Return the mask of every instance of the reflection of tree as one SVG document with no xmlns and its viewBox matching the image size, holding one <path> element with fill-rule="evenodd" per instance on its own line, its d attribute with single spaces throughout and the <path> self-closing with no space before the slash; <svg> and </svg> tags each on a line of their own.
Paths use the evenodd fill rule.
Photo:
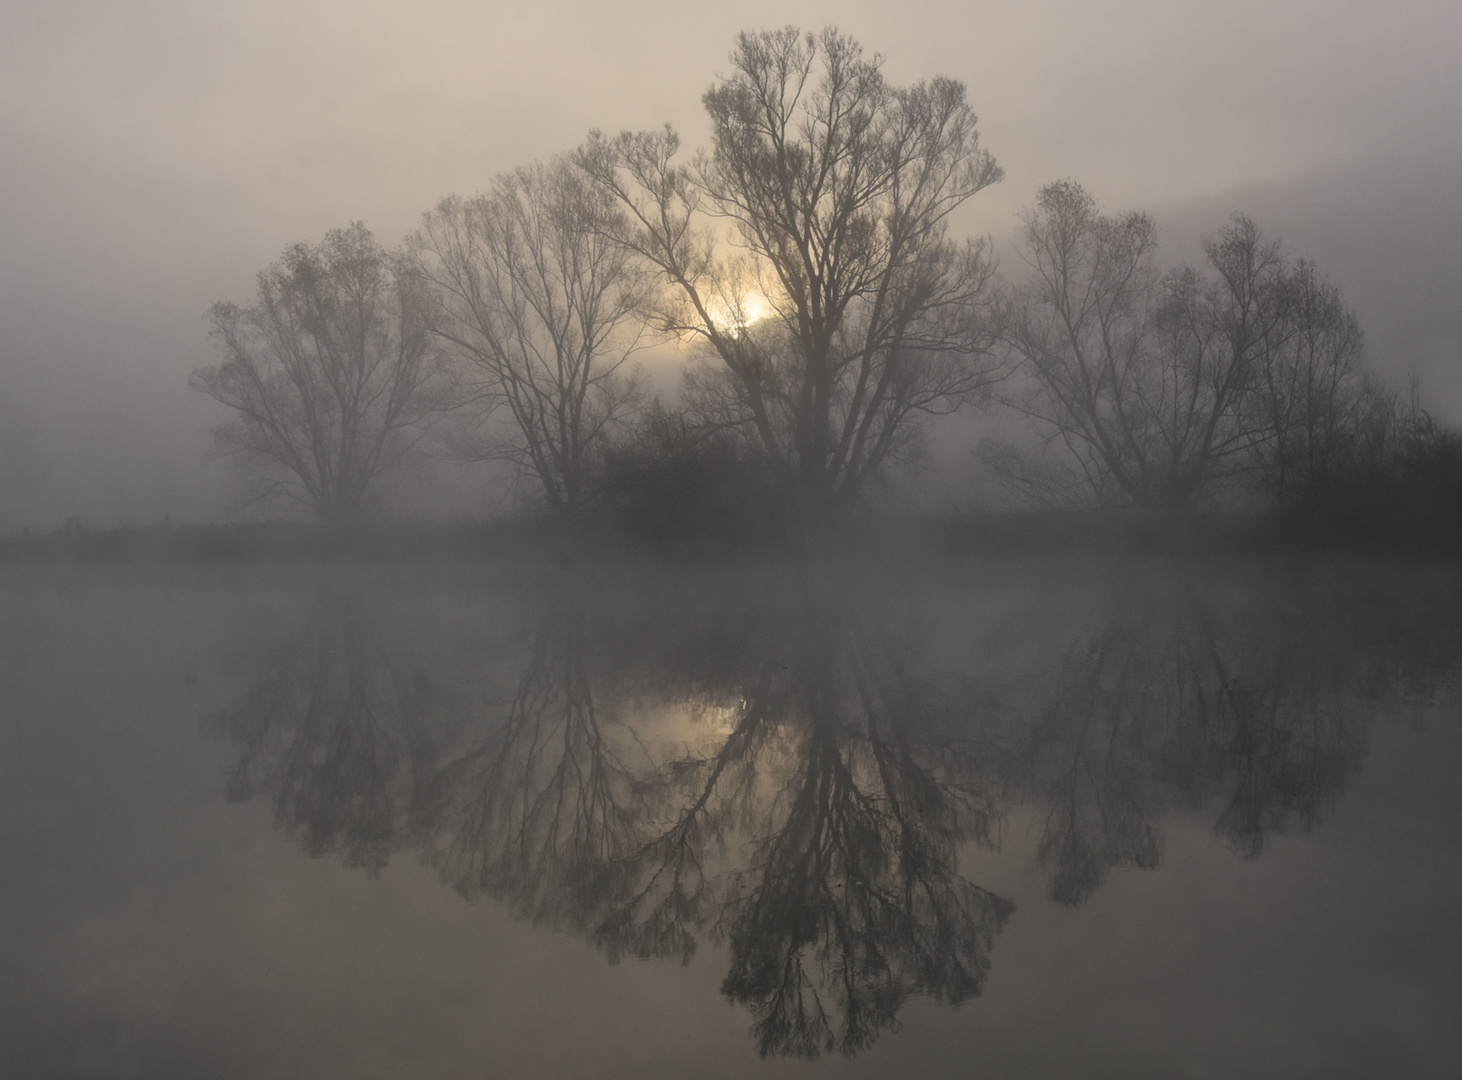
<svg viewBox="0 0 1462 1080">
<path fill-rule="evenodd" d="M 669 826 L 643 835 L 632 855 L 621 862 L 621 890 L 594 927 L 594 938 L 614 961 L 626 954 L 642 958 L 676 956 L 686 963 L 696 948 L 696 931 L 719 920 L 717 874 L 708 864 L 724 854 L 738 823 L 745 823 L 763 792 L 756 766 L 776 734 L 775 718 L 783 693 L 773 682 L 772 666 L 764 662 L 741 705 L 734 726 L 710 755 L 689 754 L 667 762 L 660 772 L 661 810 Z"/>
<path fill-rule="evenodd" d="M 967 837 L 989 842 L 996 811 L 969 782 L 971 756 L 920 727 L 937 703 L 882 642 L 875 646 L 828 606 L 762 623 L 726 663 L 724 627 L 700 636 L 717 657 L 702 657 L 674 625 L 675 648 L 641 650 L 656 684 L 676 687 L 674 704 L 726 720 L 724 730 L 668 750 L 615 719 L 634 682 L 595 653 L 594 620 L 569 600 L 550 605 L 534 638 L 531 656 L 500 722 L 443 768 L 438 781 L 449 793 L 439 841 L 445 877 L 466 893 L 497 896 L 522 916 L 586 933 L 614 959 L 624 955 L 691 958 L 702 935 L 727 942 L 732 958 L 722 991 L 754 1012 L 761 1052 L 810 1056 L 835 1048 L 855 1053 L 893 1025 L 902 1002 L 915 993 L 956 1003 L 978 992 L 992 940 L 1012 906 L 958 875 L 955 850 Z M 672 671 L 655 662 L 673 656 Z"/>
<path fill-rule="evenodd" d="M 1234 780 L 1216 827 L 1241 853 L 1254 858 L 1262 852 L 1268 836 L 1296 825 L 1307 830 L 1316 824 L 1324 807 L 1338 795 L 1363 754 L 1363 742 L 1351 700 L 1343 692 L 1345 674 L 1301 646 L 1277 651 L 1265 650 L 1227 665 L 1214 649 L 1212 663 L 1228 725 L 1227 756 Z"/>
<path fill-rule="evenodd" d="M 271 794 L 278 826 L 295 835 L 311 856 L 339 853 L 346 865 L 379 873 L 402 834 L 421 828 L 423 780 L 435 754 L 434 691 L 420 668 L 407 672 L 397 656 L 387 648 L 356 598 L 328 593 L 318 600 L 303 629 L 273 646 L 264 675 L 219 718 L 240 752 L 228 784 L 231 799 L 248 800 L 259 788 Z"/>
<path fill-rule="evenodd" d="M 1159 839 L 1152 822 L 1154 794 L 1148 754 L 1152 733 L 1146 730 L 1144 708 L 1156 686 L 1144 668 L 1140 634 L 1134 635 L 1129 625 L 1118 621 L 1069 661 L 1055 696 L 1018 755 L 1019 769 L 1034 796 L 1049 806 L 1038 856 L 1052 874 L 1051 897 L 1063 903 L 1081 903 L 1102 882 L 1109 867 L 1124 865 L 1155 867 L 1160 857 Z"/>
<path fill-rule="evenodd" d="M 1180 596 L 1158 583 L 1134 591 L 1044 673 L 1036 701 L 997 681 L 974 698 L 915 671 L 911 646 L 813 588 L 681 607 L 673 597 L 598 596 L 571 584 L 533 610 L 503 698 L 457 729 L 441 723 L 458 691 L 440 689 L 391 649 L 353 598 L 322 598 L 302 630 L 278 644 L 265 674 L 222 718 L 239 751 L 232 794 L 270 793 L 278 820 L 311 854 L 338 853 L 346 864 L 380 870 L 394 845 L 419 845 L 461 893 L 498 899 L 520 917 L 583 935 L 611 957 L 676 957 L 686 963 L 706 939 L 729 951 L 723 994 L 749 1010 L 763 1055 L 856 1053 L 893 1027 L 910 996 L 957 1003 L 979 992 L 995 936 L 1013 907 L 958 872 L 967 844 L 992 844 L 1001 813 L 990 793 L 1029 801 L 1042 810 L 1038 854 L 1057 902 L 1086 901 L 1114 867 L 1155 867 L 1161 859 L 1163 818 L 1176 809 L 1209 811 L 1221 837 L 1251 858 L 1282 830 L 1311 827 L 1340 791 L 1362 755 L 1361 703 L 1409 694 L 1462 652 L 1445 597 L 1437 604 L 1446 639 L 1415 629 L 1420 614 L 1332 600 L 1322 612 L 1310 590 L 1272 589 L 1262 601 L 1209 590 Z"/>
<path fill-rule="evenodd" d="M 705 914 L 702 861 L 697 840 L 725 837 L 737 823 L 750 841 L 750 859 L 724 874 L 725 889 L 711 930 L 728 941 L 732 962 L 722 992 L 752 1009 L 761 1053 L 812 1056 L 835 1048 L 851 1054 L 875 1041 L 911 994 L 957 1003 L 977 993 L 988 965 L 988 949 L 1013 906 L 958 875 L 956 845 L 967 837 L 989 842 L 995 809 L 967 779 L 971 756 L 919 726 L 936 703 L 882 642 L 875 646 L 837 612 L 814 604 L 812 616 L 786 641 L 769 640 L 769 655 L 746 685 L 736 725 L 714 755 L 675 763 L 677 769 L 703 778 L 672 828 L 641 849 L 640 886 L 598 929 L 611 948 L 653 953 L 684 934 L 666 934 Z M 778 644 L 791 662 L 779 671 Z"/>
<path fill-rule="evenodd" d="M 550 610 L 535 634 L 528 663 L 504 715 L 471 747 L 445 764 L 436 780 L 450 806 L 440 825 L 444 876 L 468 897 L 484 894 L 506 901 L 519 915 L 559 925 L 579 925 L 591 917 L 615 867 L 634 844 L 644 812 L 643 763 L 630 732 L 607 715 L 594 679 L 592 642 L 572 605 Z"/>
<path fill-rule="evenodd" d="M 1190 598 L 1182 604 L 1145 603 L 1137 612 L 1122 612 L 1069 654 L 1056 680 L 1057 690 L 1013 758 L 1017 784 L 1047 808 L 1037 856 L 1051 874 L 1051 897 L 1067 905 L 1084 902 L 1115 866 L 1155 867 L 1161 859 L 1160 818 L 1173 806 L 1198 807 L 1218 797 L 1223 805 L 1215 826 L 1243 855 L 1257 857 L 1270 835 L 1294 826 L 1310 828 L 1359 763 L 1362 745 L 1341 651 L 1294 627 L 1277 634 L 1272 623 L 1246 612 L 1246 629 L 1225 628 L 1214 611 Z"/>
</svg>

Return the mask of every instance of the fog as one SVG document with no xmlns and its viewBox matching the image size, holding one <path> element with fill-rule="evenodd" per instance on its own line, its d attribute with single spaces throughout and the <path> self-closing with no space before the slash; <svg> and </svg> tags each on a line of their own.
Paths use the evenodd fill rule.
<svg viewBox="0 0 1462 1080">
<path fill-rule="evenodd" d="M 0 815 L 0 1072 L 7 1076 L 292 1077 L 824 1076 L 1453 1076 L 1462 1053 L 1454 902 L 1462 876 L 1459 800 L 1462 575 L 1430 565 L 1012 558 L 890 566 L 489 564 L 467 566 L 4 567 L 0 588 Z"/>
<path fill-rule="evenodd" d="M 1123 3 L 626 5 L 310 0 L 227 5 L 0 2 L 0 1074 L 7 1076 L 804 1076 L 1457 1076 L 1462 793 L 1462 82 L 1456 2 Z"/>
<path fill-rule="evenodd" d="M 1005 181 L 972 200 L 961 227 L 996 236 L 1007 273 L 1021 271 L 1007 238 L 1042 184 L 1066 176 L 1082 181 L 1107 208 L 1152 210 L 1175 258 L 1192 258 L 1199 238 L 1240 208 L 1322 268 L 1361 316 L 1374 366 L 1398 380 L 1417 372 L 1425 405 L 1444 421 L 1462 421 L 1462 245 L 1462 69 L 1454 63 L 1462 16 L 1452 2 L 1236 2 L 1200 11 L 1154 2 L 994 5 L 811 3 L 710 6 L 426 3 L 258 3 L 221 8 L 172 2 L 107 4 L 0 3 L 0 532 L 51 528 L 71 516 L 100 527 L 255 516 L 206 449 L 223 410 L 186 388 L 191 369 L 214 361 L 202 316 L 216 299 L 247 300 L 256 274 L 290 244 L 363 219 L 387 246 L 399 242 L 443 194 L 479 192 L 497 173 L 575 146 L 588 131 L 675 125 L 691 148 L 705 141 L 700 95 L 720 72 L 738 30 L 794 23 L 812 30 L 833 22 L 887 58 L 887 75 L 901 85 L 940 73 L 963 81 Z M 434 514 L 480 514 L 494 496 L 479 475 L 444 472 L 413 509 Z M 948 471 L 965 458 L 982 420 L 937 440 Z"/>
</svg>

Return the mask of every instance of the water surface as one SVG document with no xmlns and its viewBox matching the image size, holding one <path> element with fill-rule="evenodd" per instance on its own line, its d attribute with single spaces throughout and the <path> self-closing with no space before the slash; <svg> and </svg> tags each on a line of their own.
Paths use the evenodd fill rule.
<svg viewBox="0 0 1462 1080">
<path fill-rule="evenodd" d="M 1031 560 L 895 567 L 837 566 L 141 569 L 6 568 L 0 588 L 0 1074 L 55 1077 L 882 1076 L 1455 1076 L 1462 1063 L 1462 942 L 1454 912 L 1462 876 L 1459 574 L 1434 565 Z"/>
</svg>

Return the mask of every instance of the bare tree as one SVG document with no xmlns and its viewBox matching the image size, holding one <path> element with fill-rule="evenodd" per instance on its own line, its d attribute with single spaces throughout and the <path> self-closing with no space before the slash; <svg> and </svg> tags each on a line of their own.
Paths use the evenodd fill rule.
<svg viewBox="0 0 1462 1080">
<path fill-rule="evenodd" d="M 245 307 L 223 301 L 214 305 L 207 316 L 223 363 L 193 371 L 191 386 L 235 411 L 233 420 L 215 431 L 218 449 L 237 458 L 267 493 L 303 505 L 335 525 L 351 522 L 370 506 L 381 474 L 402 464 L 448 400 L 449 388 L 441 353 L 431 340 L 426 280 L 408 259 L 380 247 L 360 222 L 330 232 L 319 245 L 295 244 L 258 277 L 256 299 Z"/>
<path fill-rule="evenodd" d="M 425 271 L 436 284 L 439 304 L 436 332 L 457 348 L 475 404 L 475 433 L 463 445 L 469 458 L 507 460 L 535 479 L 550 510 L 577 514 L 586 499 L 590 473 L 607 435 L 637 400 L 637 381 L 624 366 L 640 343 L 641 323 L 634 317 L 641 304 L 644 277 L 633 254 L 611 240 L 616 204 L 565 157 L 498 177 L 489 193 L 469 200 L 449 196 L 427 215 L 415 240 Z M 503 408 L 511 422 L 497 425 L 489 419 Z"/>
<path fill-rule="evenodd" d="M 1204 246 L 1215 277 L 1187 267 L 1162 275 L 1153 266 L 1157 227 L 1147 214 L 1105 217 L 1082 186 L 1065 180 L 1045 187 L 1025 221 L 1024 237 L 1033 275 L 1012 297 L 1005 324 L 1007 340 L 1027 365 L 1034 391 L 1022 404 L 1051 441 L 1066 449 L 1093 491 L 1115 490 L 1138 507 L 1171 508 L 1192 505 L 1230 460 L 1253 444 L 1252 413 L 1243 407 L 1263 358 L 1282 338 L 1284 263 L 1276 243 L 1267 242 L 1251 220 L 1238 216 Z"/>
<path fill-rule="evenodd" d="M 1156 226 L 1145 213 L 1105 217 L 1082 186 L 1066 180 L 1042 189 L 1036 208 L 1026 215 L 1024 234 L 1032 278 L 1011 293 L 1004 319 L 1006 340 L 1026 363 L 1030 390 L 1018 405 L 1035 419 L 1053 453 L 1034 462 L 997 446 L 986 457 L 1013 489 L 1037 500 L 1071 501 L 1081 491 L 1098 502 L 1124 501 L 1150 509 L 1190 507 L 1230 478 L 1255 476 L 1268 495 L 1283 503 L 1330 472 L 1356 447 L 1378 406 L 1384 413 L 1387 395 L 1363 367 L 1363 334 L 1337 292 L 1308 261 L 1291 262 L 1252 220 L 1239 214 L 1204 244 L 1207 268 L 1182 267 L 1161 275 L 1154 265 Z"/>
<path fill-rule="evenodd" d="M 1365 367 L 1364 336 L 1357 320 L 1333 284 L 1325 280 L 1313 264 L 1301 259 L 1288 276 L 1286 292 L 1287 321 L 1275 347 L 1267 351 L 1252 403 L 1262 436 L 1255 448 L 1255 462 L 1264 491 L 1280 506 L 1288 506 L 1334 477 L 1341 470 L 1353 467 L 1369 457 L 1367 443 L 1377 427 L 1388 428 L 1399 403 Z"/>
<path fill-rule="evenodd" d="M 901 89 L 884 81 L 881 56 L 867 57 L 855 40 L 830 28 L 815 36 L 788 29 L 741 34 L 731 56 L 733 71 L 703 95 L 712 124 L 712 149 L 689 166 L 673 163 L 679 141 L 673 130 L 592 137 L 579 157 L 587 172 L 628 211 L 622 242 L 660 271 L 669 290 L 658 311 L 658 327 L 699 343 L 723 365 L 698 388 L 712 419 L 747 430 L 785 485 L 811 512 L 846 510 L 885 464 L 911 454 L 920 416 L 956 410 L 1005 373 L 992 356 L 987 304 L 992 261 L 985 240 L 957 244 L 947 237 L 951 214 L 1002 174 L 980 140 L 963 85 L 942 77 Z M 724 259 L 706 218 L 722 218 L 739 253 Z"/>
</svg>

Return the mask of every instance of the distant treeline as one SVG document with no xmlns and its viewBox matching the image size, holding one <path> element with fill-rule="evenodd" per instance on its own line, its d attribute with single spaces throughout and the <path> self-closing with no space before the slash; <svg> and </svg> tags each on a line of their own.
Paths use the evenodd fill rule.
<svg viewBox="0 0 1462 1080">
<path fill-rule="evenodd" d="M 587 520 L 570 528 L 554 517 L 483 521 L 374 521 L 343 530 L 321 523 L 279 522 L 87 529 L 82 527 L 0 537 L 0 564 L 53 563 L 156 563 L 225 564 L 351 560 L 472 562 L 498 560 L 557 563 L 632 558 L 705 561 L 738 558 L 801 558 L 809 554 L 805 534 L 784 517 L 779 526 L 765 518 L 755 530 L 719 531 L 699 517 L 683 518 L 654 513 L 644 518 Z M 1144 511 L 1042 509 L 974 512 L 941 516 L 866 519 L 822 544 L 816 554 L 834 557 L 956 558 L 962 556 L 1158 555 L 1216 557 L 1255 555 L 1332 555 L 1455 559 L 1462 556 L 1462 498 L 1434 502 L 1429 485 L 1412 488 L 1377 485 L 1337 506 L 1284 512 L 1195 512 L 1179 514 Z"/>
<path fill-rule="evenodd" d="M 900 88 L 884 80 L 881 58 L 832 28 L 816 36 L 789 29 L 741 34 L 726 74 L 704 94 L 712 144 L 686 162 L 672 130 L 592 135 L 573 152 L 496 177 L 480 196 L 443 198 L 401 248 L 386 251 L 360 222 L 291 248 L 261 274 L 250 302 L 215 304 L 209 317 L 220 363 L 194 372 L 193 385 L 229 410 L 216 443 L 264 498 L 305 510 L 328 530 L 268 533 L 300 551 L 355 531 L 355 547 L 392 543 L 384 478 L 435 458 L 505 465 L 535 518 L 562 536 L 624 537 L 665 550 L 738 551 L 796 543 L 820 552 L 848 542 L 876 495 L 918 468 L 929 419 L 971 409 L 1014 411 L 1026 424 L 1023 436 L 974 447 L 989 476 L 1025 514 L 933 526 L 957 545 L 1060 544 L 1219 544 L 1198 522 L 1216 522 L 1221 543 L 1452 552 L 1462 534 L 1462 441 L 1371 372 L 1358 319 L 1321 271 L 1238 214 L 1205 241 L 1199 266 L 1159 267 L 1156 224 L 1146 213 L 1106 214 L 1078 182 L 1049 183 L 1022 219 L 1023 280 L 998 275 L 989 239 L 951 236 L 951 214 L 1003 175 L 981 140 L 963 85 L 940 77 Z M 675 400 L 648 397 L 632 358 L 649 343 L 677 343 L 688 369 Z M 277 542 L 250 531 L 188 534 L 189 551 L 266 549 Z M 100 540 L 66 536 L 53 543 L 91 550 Z"/>
</svg>

